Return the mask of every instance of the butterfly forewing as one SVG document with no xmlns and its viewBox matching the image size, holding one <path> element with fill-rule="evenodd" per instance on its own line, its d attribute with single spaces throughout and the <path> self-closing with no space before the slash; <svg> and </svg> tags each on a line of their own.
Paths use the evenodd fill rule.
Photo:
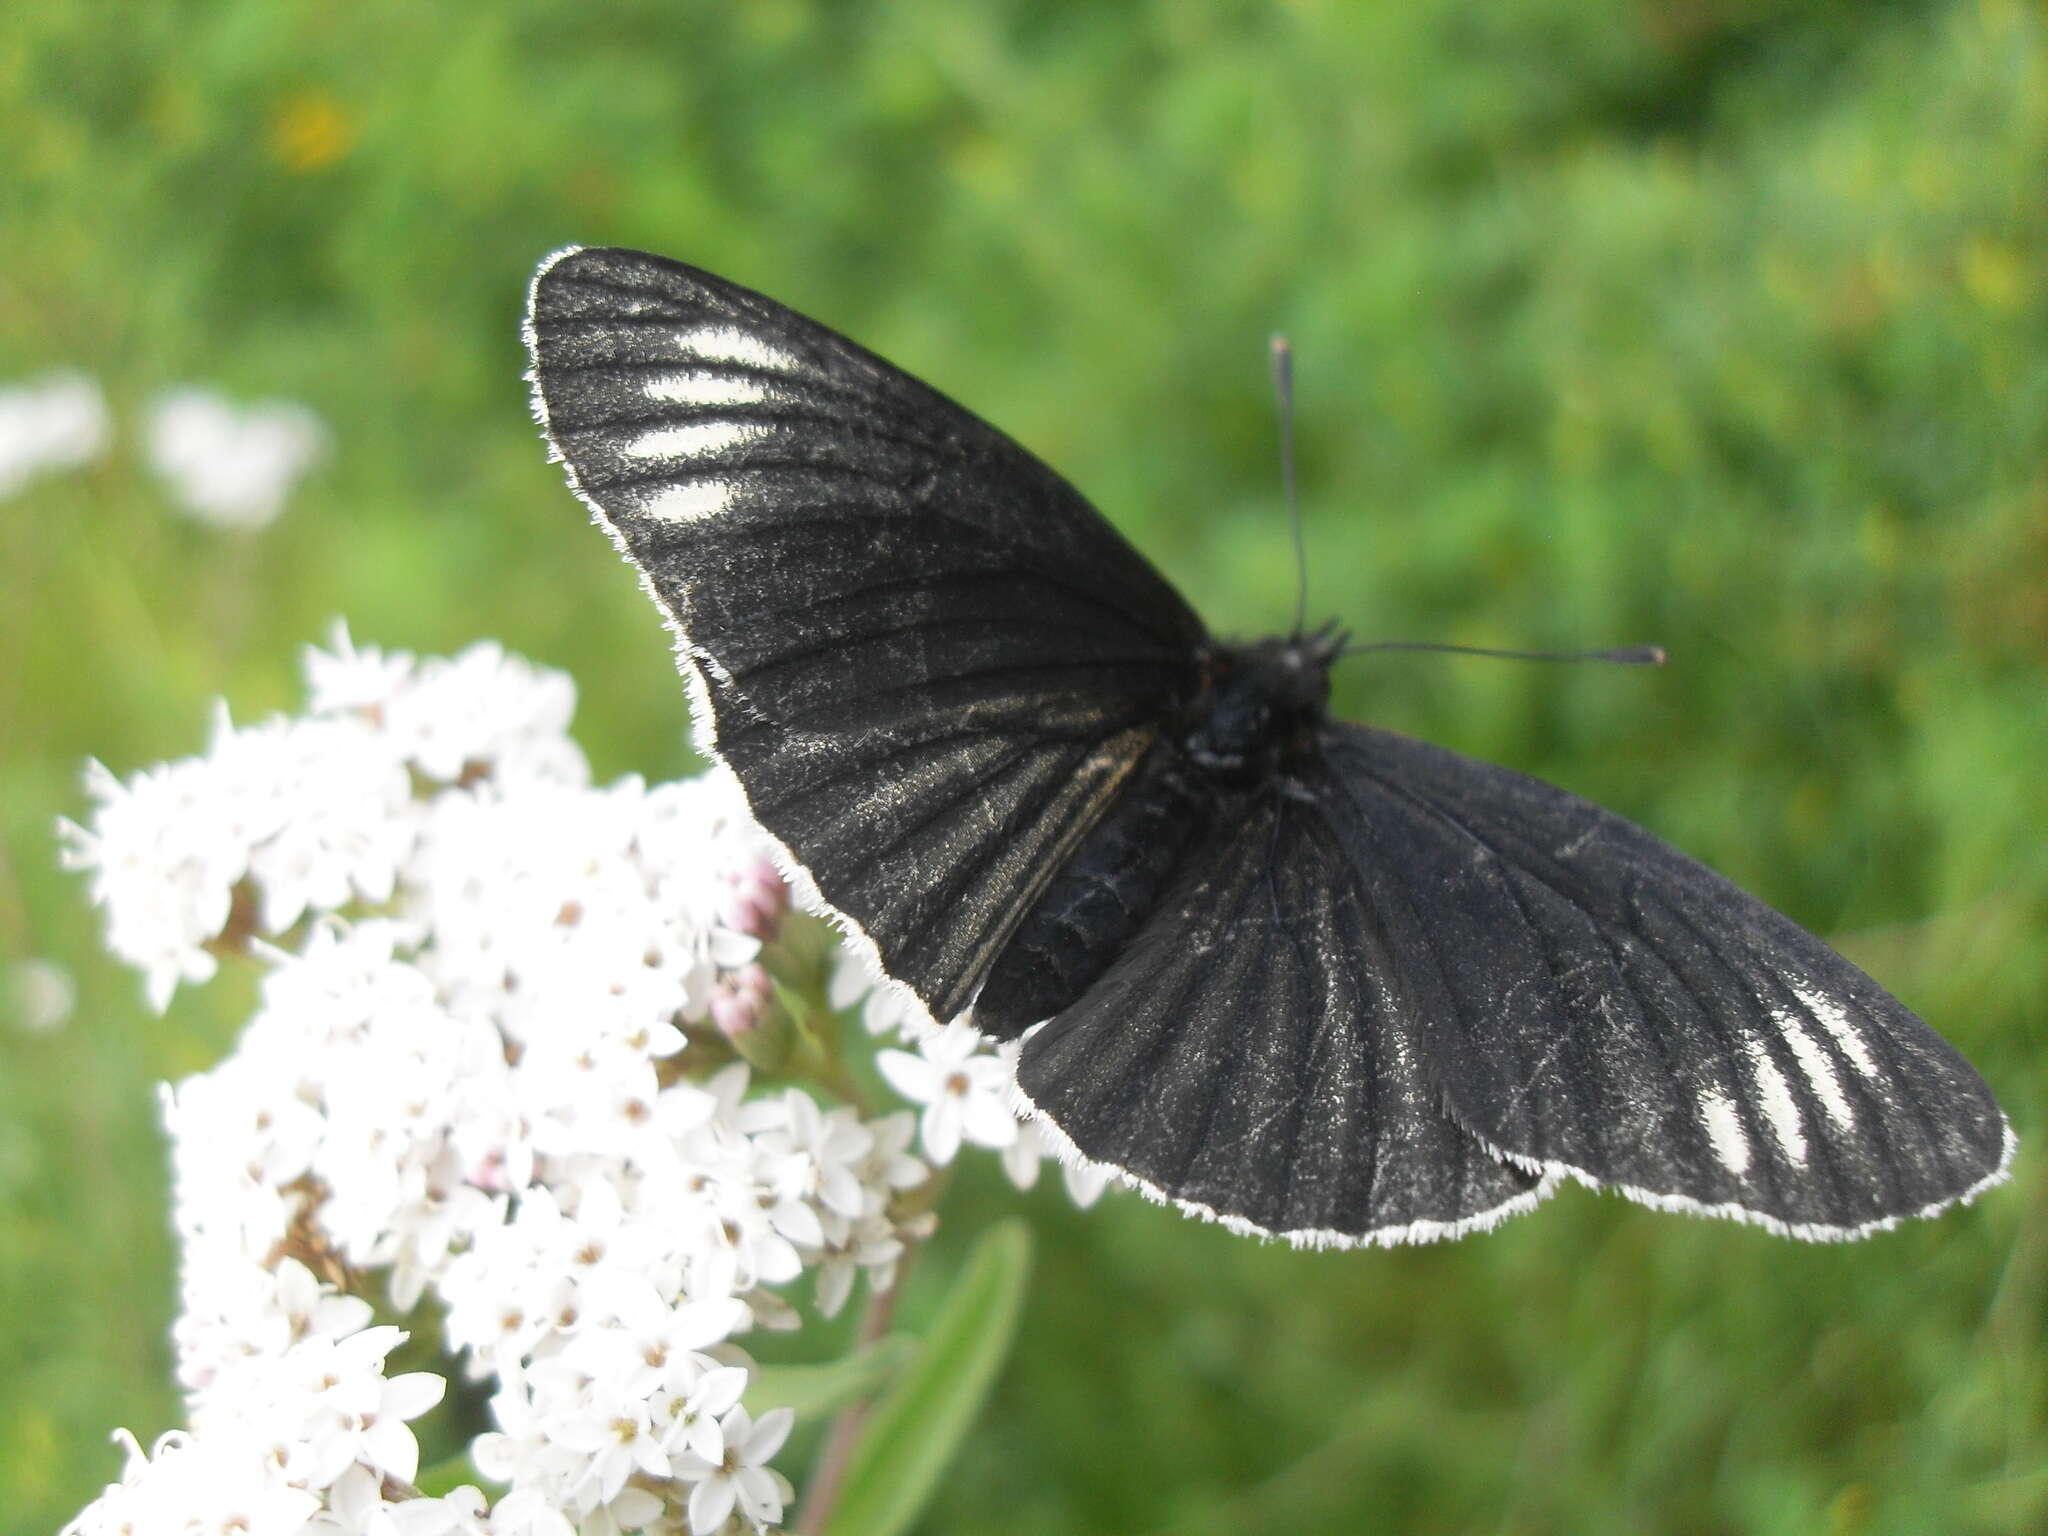
<svg viewBox="0 0 2048 1536">
<path fill-rule="evenodd" d="M 689 267 L 630 251 L 583 249 L 556 256 L 535 278 L 528 329 L 537 407 L 556 453 L 672 620 L 685 668 L 697 674 L 701 723 L 746 790 L 753 810 L 833 907 L 877 946 L 882 964 L 942 1019 L 963 1008 L 1035 892 L 1103 810 L 1164 719 L 1189 696 L 1204 631 L 1187 606 L 1064 481 L 991 427 L 853 343 L 769 300 Z"/>
</svg>

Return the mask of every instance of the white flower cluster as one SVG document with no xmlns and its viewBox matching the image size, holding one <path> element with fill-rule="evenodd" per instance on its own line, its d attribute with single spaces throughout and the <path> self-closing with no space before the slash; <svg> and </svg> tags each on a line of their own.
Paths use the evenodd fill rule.
<svg viewBox="0 0 2048 1536">
<path fill-rule="evenodd" d="M 308 716 L 239 729 L 220 707 L 206 754 L 147 770 L 125 783 L 96 763 L 88 766 L 87 789 L 98 804 L 90 830 L 67 824 L 68 862 L 91 872 L 94 900 L 104 908 L 109 949 L 144 972 L 152 1004 L 161 1010 L 180 981 L 208 980 L 217 968 L 213 945 L 286 932 L 308 911 L 335 911 L 356 898 L 377 905 L 392 899 L 401 867 L 449 840 L 450 820 L 500 817 L 499 833 L 529 813 L 546 834 L 548 811 L 511 798 L 528 792 L 574 799 L 589 794 L 583 757 L 564 733 L 575 703 L 572 684 L 482 644 L 450 662 L 354 651 L 342 632 L 334 654 L 308 653 L 313 706 Z M 462 792 L 459 781 L 472 767 L 492 781 L 475 793 Z M 493 914 L 448 913 L 473 928 Z M 441 792 L 423 798 L 415 792 L 415 774 Z M 236 899 L 255 904 L 255 910 L 235 913 Z"/>
<path fill-rule="evenodd" d="M 151 406 L 144 436 L 147 462 L 165 484 L 178 508 L 194 519 L 220 528 L 262 527 L 275 519 L 300 477 L 327 454 L 330 436 L 319 418 L 303 405 L 272 399 L 241 408 L 212 390 L 186 385 L 162 393 Z M 112 437 L 111 414 L 98 384 L 80 372 L 60 371 L 0 388 L 0 500 L 16 495 L 41 475 L 85 466 L 104 454 Z"/>
<path fill-rule="evenodd" d="M 303 1265 L 285 1258 L 271 1271 L 245 1262 L 232 1276 L 245 1339 L 242 1357 L 191 1394 L 191 1431 L 166 1434 L 148 1456 L 125 1431 L 115 1436 L 127 1451 L 125 1472 L 66 1531 L 151 1536 L 220 1531 L 257 1536 L 340 1536 L 354 1532 L 415 1536 L 482 1528 L 483 1497 L 471 1487 L 444 1499 L 390 1501 L 386 1490 L 408 1486 L 417 1471 L 419 1447 L 407 1423 L 437 1405 L 446 1390 L 444 1378 L 425 1371 L 386 1377 L 385 1358 L 407 1336 L 394 1326 L 370 1326 L 371 1305 L 321 1285 Z"/>
<path fill-rule="evenodd" d="M 0 498 L 12 497 L 41 474 L 75 468 L 95 460 L 104 450 L 110 434 L 108 412 L 103 395 L 94 380 L 76 372 L 62 371 L 0 388 Z"/>
<path fill-rule="evenodd" d="M 192 518 L 221 527 L 260 527 L 274 520 L 298 477 L 327 453 L 328 436 L 320 420 L 305 407 L 288 401 L 265 401 L 241 408 L 210 391 L 188 385 L 165 393 L 154 403 L 148 434 L 148 460 Z"/>
<path fill-rule="evenodd" d="M 1014 1043 L 993 1047 L 962 1018 L 937 1029 L 928 1017 L 915 1012 L 901 989 L 875 986 L 851 950 L 841 951 L 829 995 L 835 1008 L 859 1006 L 870 1034 L 900 1037 L 916 1050 L 886 1049 L 877 1053 L 877 1064 L 885 1079 L 906 1098 L 923 1106 L 918 1130 L 925 1155 L 936 1165 L 950 1164 L 963 1142 L 998 1151 L 1010 1180 L 1020 1189 L 1031 1189 L 1037 1180 L 1041 1160 L 1056 1153 L 1039 1122 L 1016 1117 L 1015 1066 L 1019 1047 Z M 1062 1174 L 1069 1197 L 1082 1208 L 1093 1204 L 1108 1184 L 1111 1173 L 1101 1165 L 1062 1161 Z"/>
<path fill-rule="evenodd" d="M 124 1477 L 72 1524 L 78 1536 L 222 1529 L 332 1536 L 598 1536 L 762 1530 L 778 1522 L 792 1490 L 771 1462 L 792 1426 L 789 1409 L 743 1406 L 750 1364 L 733 1339 L 750 1328 L 797 1326 L 783 1289 L 809 1273 L 818 1309 L 838 1313 L 863 1273 L 877 1293 L 933 1218 L 903 1197 L 937 1164 L 969 1143 L 997 1150 L 1020 1187 L 1032 1184 L 1047 1145 L 1011 1112 L 1015 1047 L 990 1049 L 962 1022 L 943 1029 L 840 951 L 827 1000 L 916 1048 L 880 1051 L 880 1072 L 923 1111 L 864 1118 L 792 1087 L 749 1097 L 750 1068 L 734 1055 L 765 1018 L 773 988 L 760 957 L 791 899 L 730 777 L 596 786 L 569 735 L 573 685 L 486 644 L 445 662 L 355 648 L 340 629 L 330 650 L 307 653 L 308 713 L 239 728 L 219 711 L 206 754 L 122 779 L 93 764 L 90 825 L 63 827 L 68 863 L 88 872 L 113 951 L 141 969 L 156 1007 L 231 951 L 265 964 L 259 1008 L 226 1061 L 165 1091 L 183 1262 L 175 1352 L 192 1424 L 146 1454 L 130 1440 Z M 428 1372 L 385 1377 L 384 1359 L 403 1337 L 352 1294 L 374 1273 L 398 1312 L 435 1300 L 445 1354 L 487 1387 L 497 1428 L 470 1443 L 469 1465 L 506 1491 L 420 1495 L 411 1421 L 441 1399 L 444 1379 Z M 1101 1179 L 1067 1169 L 1075 1199 L 1093 1200 Z"/>
<path fill-rule="evenodd" d="M 446 663 L 354 649 L 341 634 L 330 652 L 309 655 L 309 714 L 239 729 L 221 715 L 206 755 L 122 780 L 95 767 L 91 824 L 64 829 L 70 862 L 89 872 L 115 950 L 144 969 L 157 1004 L 232 949 L 265 963 L 260 1007 L 227 1061 L 166 1091 L 183 1262 L 176 1353 L 192 1424 L 147 1455 L 130 1442 L 127 1473 L 71 1526 L 76 1533 L 229 1530 L 343 1533 L 717 1531 L 775 1524 L 791 1491 L 772 1465 L 791 1414 L 741 1406 L 749 1365 L 732 1338 L 752 1326 L 793 1326 L 797 1313 L 775 1290 L 809 1273 L 823 1311 L 842 1307 L 862 1272 L 881 1290 L 929 1215 L 907 1214 L 900 1193 L 925 1181 L 907 1112 L 867 1121 L 794 1090 L 748 1098 L 748 1068 L 717 1047 L 718 1028 L 744 1033 L 762 941 L 787 910 L 758 833 L 729 780 L 595 786 L 568 735 L 570 683 L 484 645 Z M 314 1272 L 353 1288 L 377 1271 L 399 1311 L 431 1294 L 444 1317 L 444 1347 L 489 1387 L 498 1430 L 474 1442 L 472 1464 L 508 1491 L 418 1497 L 410 1420 L 440 1398 L 440 1377 L 382 1374 L 398 1331 L 371 1325 L 368 1305 L 313 1281 Z M 700 1079 L 679 1070 L 686 1030 L 702 1024 L 721 1068 Z"/>
</svg>

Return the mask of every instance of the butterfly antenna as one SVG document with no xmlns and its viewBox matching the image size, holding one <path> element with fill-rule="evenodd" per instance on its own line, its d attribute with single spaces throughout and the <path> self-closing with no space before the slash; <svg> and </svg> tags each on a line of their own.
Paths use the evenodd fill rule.
<svg viewBox="0 0 2048 1536">
<path fill-rule="evenodd" d="M 1292 639 L 1300 641 L 1305 623 L 1307 600 L 1307 576 L 1304 535 L 1299 503 L 1294 453 L 1292 359 L 1291 347 L 1284 336 L 1276 334 L 1270 338 L 1273 378 L 1278 410 L 1281 466 L 1284 494 L 1287 505 L 1297 566 L 1297 607 L 1292 632 Z"/>
<path fill-rule="evenodd" d="M 1607 649 L 1564 651 L 1529 651 L 1486 648 L 1445 643 L 1385 641 L 1345 646 L 1337 655 L 1350 656 L 1370 652 L 1395 651 L 1441 653 L 1516 660 L 1569 662 L 1592 661 L 1635 666 L 1655 666 L 1664 664 L 1668 656 L 1661 647 L 1646 645 Z"/>
</svg>

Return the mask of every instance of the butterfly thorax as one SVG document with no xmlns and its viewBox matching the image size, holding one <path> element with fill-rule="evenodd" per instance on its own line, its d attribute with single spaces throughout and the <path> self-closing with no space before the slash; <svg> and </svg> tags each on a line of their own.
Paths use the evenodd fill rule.
<svg viewBox="0 0 2048 1536">
<path fill-rule="evenodd" d="M 1183 742 L 1189 756 L 1200 769 L 1227 784 L 1253 783 L 1289 766 L 1313 748 L 1316 729 L 1325 718 L 1330 692 L 1330 666 L 1342 643 L 1342 636 L 1329 629 L 1306 637 L 1275 638 L 1243 646 L 1217 645 L 1203 657 L 1204 688 Z"/>
</svg>

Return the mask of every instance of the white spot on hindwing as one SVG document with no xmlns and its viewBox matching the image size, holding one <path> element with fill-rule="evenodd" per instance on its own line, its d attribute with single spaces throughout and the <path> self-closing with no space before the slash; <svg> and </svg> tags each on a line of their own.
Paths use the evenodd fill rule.
<svg viewBox="0 0 2048 1536">
<path fill-rule="evenodd" d="M 1769 1054 L 1767 1045 L 1761 1038 L 1752 1036 L 1743 1040 L 1743 1053 L 1758 1095 L 1765 1120 L 1780 1150 L 1794 1166 L 1804 1167 L 1807 1156 L 1807 1147 L 1802 1114 L 1786 1079 Z"/>
<path fill-rule="evenodd" d="M 801 362 L 791 354 L 769 345 L 756 336 L 734 327 L 713 327 L 677 333 L 676 341 L 685 354 L 707 362 L 721 362 L 775 371 L 794 372 L 801 368 Z"/>
<path fill-rule="evenodd" d="M 1716 1088 L 1702 1090 L 1698 1100 L 1699 1117 L 1718 1158 L 1729 1171 L 1738 1175 L 1746 1174 L 1751 1162 L 1749 1142 L 1733 1102 Z"/>
<path fill-rule="evenodd" d="M 1778 1024 L 1804 1075 L 1832 1121 L 1841 1129 L 1851 1129 L 1854 1123 L 1854 1112 L 1839 1083 L 1832 1059 L 1790 1011 L 1773 1009 L 1772 1018 Z"/>
<path fill-rule="evenodd" d="M 645 498 L 639 510 L 642 516 L 663 521 L 687 522 L 718 515 L 729 509 L 735 488 L 724 480 L 701 480 L 660 486 Z"/>
<path fill-rule="evenodd" d="M 1795 982 L 1792 989 L 1801 1003 L 1829 1034 L 1858 1072 L 1867 1079 L 1876 1080 L 1880 1075 L 1880 1070 L 1862 1036 L 1850 1022 L 1846 1011 L 1838 1002 Z"/>
<path fill-rule="evenodd" d="M 728 421 L 713 421 L 680 424 L 658 427 L 625 444 L 621 450 L 625 456 L 638 458 L 692 459 L 719 453 L 767 434 L 767 428 L 755 423 Z"/>
</svg>

